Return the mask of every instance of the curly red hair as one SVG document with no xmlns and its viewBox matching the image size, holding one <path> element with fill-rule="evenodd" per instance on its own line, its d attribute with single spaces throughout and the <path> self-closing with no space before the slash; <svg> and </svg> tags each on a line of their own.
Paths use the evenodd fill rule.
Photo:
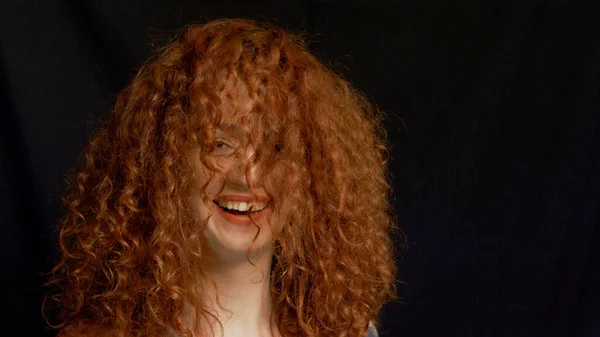
<svg viewBox="0 0 600 337">
<path fill-rule="evenodd" d="M 181 335 L 192 336 L 179 319 L 188 300 L 203 315 L 203 292 L 193 285 L 202 281 L 200 226 L 193 221 L 188 204 L 188 187 L 194 169 L 190 158 L 197 148 L 210 149 L 214 144 L 214 130 L 220 120 L 220 96 L 231 76 L 244 83 L 255 105 L 250 113 L 267 130 L 260 135 L 248 129 L 248 135 L 255 144 L 268 144 L 259 154 L 265 167 L 263 174 L 279 173 L 286 185 L 265 182 L 265 190 L 277 202 L 283 195 L 292 207 L 282 229 L 273 236 L 274 255 L 270 283 L 275 321 L 282 336 L 364 336 L 369 321 L 377 322 L 377 316 L 384 303 L 395 296 L 395 270 L 390 235 L 393 228 L 387 179 L 385 133 L 381 125 L 382 114 L 344 80 L 310 54 L 302 39 L 275 26 L 237 19 L 216 21 L 189 27 L 141 68 L 133 80 L 118 96 L 114 110 L 106 124 L 91 140 L 86 150 L 83 168 L 74 177 L 70 194 L 66 197 L 67 213 L 59 228 L 61 259 L 53 269 L 50 283 L 55 290 L 47 296 L 44 309 L 57 328 L 94 334 L 93 326 L 116 336 L 163 336 L 169 327 Z M 203 150 L 202 159 L 205 164 L 208 150 Z M 277 151 L 267 151 L 275 143 Z"/>
</svg>

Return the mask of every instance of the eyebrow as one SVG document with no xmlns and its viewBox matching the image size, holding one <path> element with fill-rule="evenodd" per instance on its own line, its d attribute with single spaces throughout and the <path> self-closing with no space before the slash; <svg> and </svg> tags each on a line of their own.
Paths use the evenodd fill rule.
<svg viewBox="0 0 600 337">
<path fill-rule="evenodd" d="M 226 123 L 221 123 L 217 128 L 217 130 L 225 132 L 228 132 L 236 134 L 241 134 L 242 132 L 241 128 L 236 124 L 225 122 Z"/>
<path fill-rule="evenodd" d="M 240 126 L 236 124 L 232 123 L 225 122 L 220 124 L 217 128 L 216 132 L 221 132 L 234 137 L 239 140 L 243 139 L 244 133 Z"/>
</svg>

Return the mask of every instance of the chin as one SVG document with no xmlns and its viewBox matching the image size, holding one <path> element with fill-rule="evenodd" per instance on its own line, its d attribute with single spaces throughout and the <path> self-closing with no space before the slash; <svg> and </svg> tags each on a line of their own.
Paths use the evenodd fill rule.
<svg viewBox="0 0 600 337">
<path fill-rule="evenodd" d="M 259 235 L 253 243 L 253 240 L 258 230 L 254 225 L 246 226 L 240 229 L 239 226 L 229 226 L 229 224 L 220 224 L 211 219 L 203 234 L 206 242 L 210 247 L 216 257 L 238 260 L 247 260 L 247 255 L 249 247 L 251 247 L 250 256 L 266 253 L 271 253 L 272 249 L 271 238 L 271 234 L 268 228 L 262 228 Z"/>
</svg>

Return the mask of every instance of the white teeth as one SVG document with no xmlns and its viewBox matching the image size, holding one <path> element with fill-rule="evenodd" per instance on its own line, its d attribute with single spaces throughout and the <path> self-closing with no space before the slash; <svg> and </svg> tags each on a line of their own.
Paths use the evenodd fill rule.
<svg viewBox="0 0 600 337">
<path fill-rule="evenodd" d="M 238 202 L 222 201 L 218 201 L 219 206 L 229 209 L 234 210 L 241 211 L 243 212 L 252 209 L 253 212 L 259 211 L 265 208 L 267 204 L 261 203 L 254 203 Z"/>
</svg>

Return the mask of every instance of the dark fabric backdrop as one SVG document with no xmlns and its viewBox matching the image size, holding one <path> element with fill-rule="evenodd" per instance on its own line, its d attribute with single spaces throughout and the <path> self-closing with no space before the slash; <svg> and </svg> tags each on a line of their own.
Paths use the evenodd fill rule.
<svg viewBox="0 0 600 337">
<path fill-rule="evenodd" d="M 380 332 L 385 336 L 600 336 L 600 170 L 599 1 L 523 1 L 519 2 L 465 1 L 366 1 L 353 3 L 325 1 L 200 2 L 188 1 L 11 1 L 0 2 L 0 210 L 2 265 L 2 336 L 51 336 L 40 315 L 41 284 L 54 256 L 56 237 L 51 228 L 61 214 L 59 200 L 66 176 L 77 162 L 88 137 L 112 105 L 115 96 L 150 54 L 152 45 L 161 46 L 170 34 L 187 24 L 222 17 L 246 17 L 276 22 L 290 29 L 309 33 L 311 50 L 331 64 L 387 112 L 397 221 L 408 237 L 408 250 L 398 254 L 401 302 L 385 306 Z"/>
</svg>

